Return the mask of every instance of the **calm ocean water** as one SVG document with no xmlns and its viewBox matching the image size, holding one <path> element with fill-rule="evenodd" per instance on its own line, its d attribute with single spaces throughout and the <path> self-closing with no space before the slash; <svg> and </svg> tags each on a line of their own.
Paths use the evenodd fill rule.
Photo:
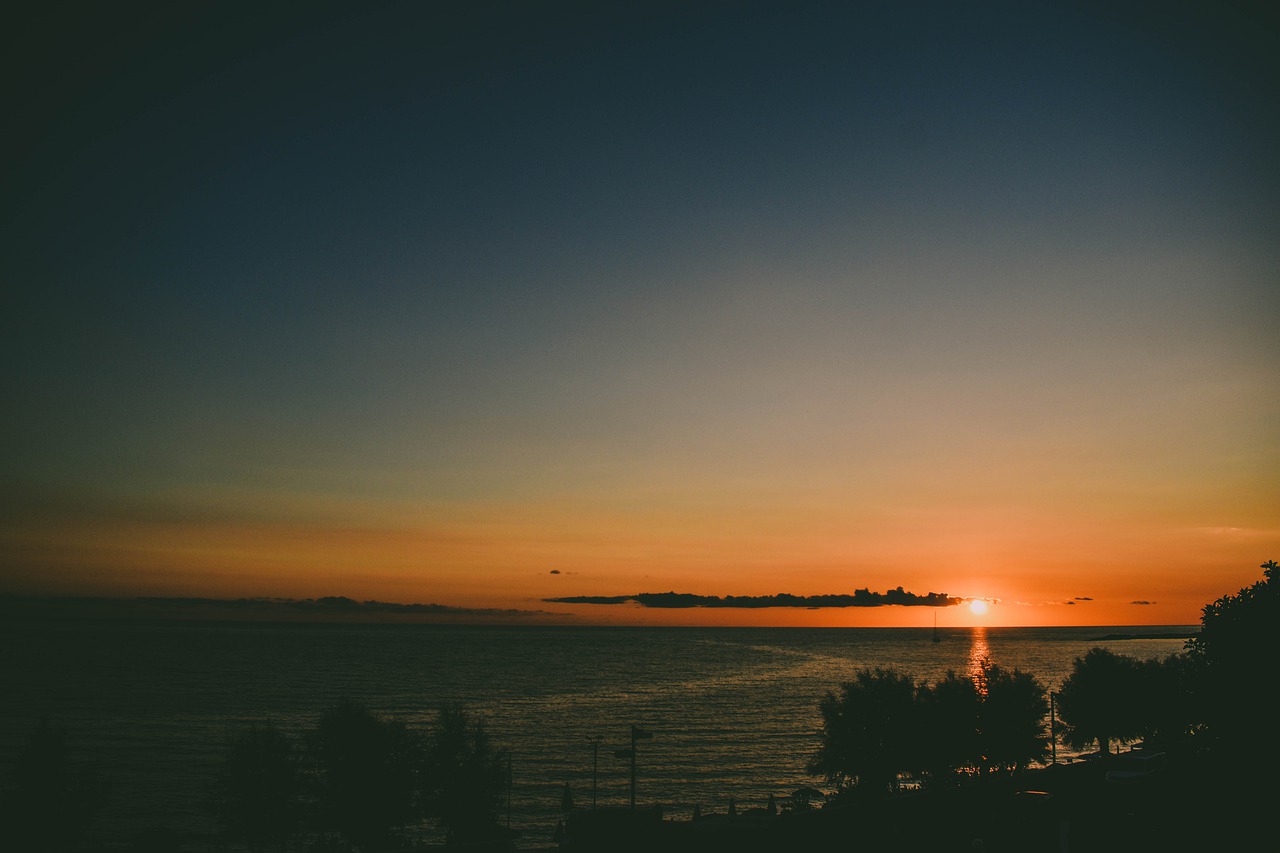
<svg viewBox="0 0 1280 853">
<path fill-rule="evenodd" d="M 522 830 L 524 847 L 549 844 L 565 782 L 579 805 L 590 805 L 593 781 L 592 738 L 599 738 L 596 795 L 599 805 L 624 805 L 629 798 L 629 765 L 612 754 L 626 746 L 633 723 L 654 733 L 639 748 L 637 798 L 641 804 L 661 803 L 669 817 L 725 810 L 731 796 L 745 809 L 822 781 L 806 774 L 805 765 L 817 744 L 819 698 L 864 666 L 891 666 L 931 681 L 951 670 L 971 673 L 980 658 L 1033 673 L 1051 690 L 1061 684 L 1075 659 L 1097 644 L 1142 659 L 1181 651 L 1182 639 L 1097 640 L 1109 633 L 1146 634 L 1195 630 L 1195 626 L 1123 628 L 949 629 L 935 645 L 928 629 L 746 629 L 152 624 L 106 623 L 11 624 L 0 629 L 4 651 L 0 708 L 0 777 L 7 777 L 14 754 L 43 714 L 68 729 L 75 754 L 88 761 L 108 785 L 109 802 L 98 823 L 105 836 L 127 837 L 146 827 L 165 827 L 200 833 L 213 830 L 206 790 L 227 737 L 245 723 L 270 721 L 295 734 L 309 731 L 327 705 L 343 698 L 356 698 L 377 711 L 426 725 L 441 701 L 459 701 L 485 718 L 496 742 L 512 754 L 511 826 Z"/>
</svg>

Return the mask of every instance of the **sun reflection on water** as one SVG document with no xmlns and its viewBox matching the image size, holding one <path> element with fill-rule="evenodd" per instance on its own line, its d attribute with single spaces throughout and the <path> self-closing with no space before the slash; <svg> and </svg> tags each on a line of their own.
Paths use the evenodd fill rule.
<svg viewBox="0 0 1280 853">
<path fill-rule="evenodd" d="M 971 627 L 971 643 L 968 658 L 968 674 L 978 686 L 981 693 L 985 695 L 986 691 L 985 676 L 983 670 L 983 663 L 989 658 L 990 652 L 987 636 L 987 628 L 980 626 Z"/>
</svg>

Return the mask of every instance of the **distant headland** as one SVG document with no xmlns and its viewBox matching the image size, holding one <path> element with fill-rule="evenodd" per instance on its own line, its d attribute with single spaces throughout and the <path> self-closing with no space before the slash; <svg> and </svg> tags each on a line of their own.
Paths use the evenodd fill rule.
<svg viewBox="0 0 1280 853">
<path fill-rule="evenodd" d="M 224 599 L 196 597 L 75 597 L 0 595 L 0 617 L 8 621 L 41 621 L 51 619 L 141 620 L 364 624 L 379 623 L 408 624 L 520 624 L 556 618 L 563 620 L 569 616 L 544 610 L 532 610 L 462 607 L 433 603 L 408 604 L 376 601 L 360 601 L 344 596 L 328 596 L 304 599 L 276 598 L 246 598 Z"/>
<path fill-rule="evenodd" d="M 1152 633 L 1112 633 L 1093 638 L 1096 641 L 1112 641 L 1158 639 L 1188 639 L 1195 636 L 1200 632 L 1193 630 L 1185 630 L 1183 631 Z"/>
</svg>

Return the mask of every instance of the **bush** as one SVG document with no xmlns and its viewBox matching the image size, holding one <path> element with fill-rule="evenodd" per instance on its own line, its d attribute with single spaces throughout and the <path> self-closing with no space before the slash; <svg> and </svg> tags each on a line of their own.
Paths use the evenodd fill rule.
<svg viewBox="0 0 1280 853">
<path fill-rule="evenodd" d="M 429 785 L 427 789 L 427 810 L 446 831 L 450 840 L 464 840 L 485 837 L 495 829 L 503 795 L 508 783 L 508 763 L 505 755 L 494 748 L 481 718 L 473 717 L 458 704 L 446 704 L 440 708 L 437 723 L 428 740 Z"/>
<path fill-rule="evenodd" d="M 424 765 L 424 754 L 422 740 L 401 722 L 385 718 L 356 703 L 343 702 L 328 709 L 321 718 L 315 740 L 315 756 L 318 775 L 318 803 L 322 823 L 340 832 L 363 851 L 387 845 L 393 831 L 421 816 L 419 792 Z"/>
<path fill-rule="evenodd" d="M 229 743 L 215 784 L 216 810 L 230 837 L 245 842 L 253 849 L 273 844 L 282 847 L 297 830 L 301 817 L 301 754 L 293 741 L 280 730 L 269 724 L 251 726 L 235 735 Z"/>
<path fill-rule="evenodd" d="M 61 727 L 42 719 L 14 760 L 11 786 L 0 800 L 0 817 L 4 826 L 5 840 L 15 845 L 13 849 L 34 852 L 66 853 L 81 848 L 88 829 L 104 803 L 103 788 L 90 771 L 73 761 L 66 731 Z"/>
</svg>

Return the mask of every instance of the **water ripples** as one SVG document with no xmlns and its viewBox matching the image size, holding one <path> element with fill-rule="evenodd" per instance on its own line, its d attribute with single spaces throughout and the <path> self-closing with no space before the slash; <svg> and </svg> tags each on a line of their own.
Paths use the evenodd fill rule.
<svg viewBox="0 0 1280 853">
<path fill-rule="evenodd" d="M 629 800 L 629 762 L 613 756 L 628 745 L 631 724 L 654 732 L 638 749 L 638 796 L 643 803 L 661 803 L 670 816 L 725 810 L 730 796 L 744 809 L 804 786 L 823 787 L 804 767 L 818 745 L 819 699 L 863 666 L 894 667 L 932 681 L 951 671 L 970 674 L 980 656 L 1033 673 L 1053 690 L 1104 629 L 993 629 L 980 633 L 952 629 L 935 645 L 929 631 L 880 629 L 676 629 L 242 626 L 104 625 L 89 626 L 15 626 L 4 629 L 6 648 L 17 651 L 5 666 L 8 689 L 0 700 L 0 757 L 10 758 L 42 715 L 68 728 L 77 753 L 89 759 L 112 787 L 105 823 L 119 832 L 168 823 L 210 831 L 207 787 L 229 735 L 248 723 L 271 721 L 293 734 L 306 735 L 328 705 L 348 697 L 414 725 L 430 725 L 441 702 L 457 701 L 483 716 L 495 740 L 512 754 L 511 824 L 539 845 L 550 839 L 565 782 L 580 805 L 590 803 L 593 780 L 600 805 L 621 805 Z M 1143 658 L 1181 650 L 1180 640 L 1114 644 L 1115 651 Z M 594 776 L 591 741 L 599 737 Z"/>
</svg>

